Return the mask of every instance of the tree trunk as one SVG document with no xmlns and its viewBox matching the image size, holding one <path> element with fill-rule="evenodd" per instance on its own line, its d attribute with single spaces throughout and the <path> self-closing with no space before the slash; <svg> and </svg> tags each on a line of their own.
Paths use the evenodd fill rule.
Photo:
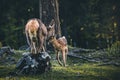
<svg viewBox="0 0 120 80">
<path fill-rule="evenodd" d="M 53 18 L 55 21 L 55 32 L 57 37 L 60 37 L 61 35 L 61 30 L 59 18 L 59 9 L 58 0 L 39 0 L 39 14 L 40 18 L 47 27 L 50 23 Z"/>
</svg>

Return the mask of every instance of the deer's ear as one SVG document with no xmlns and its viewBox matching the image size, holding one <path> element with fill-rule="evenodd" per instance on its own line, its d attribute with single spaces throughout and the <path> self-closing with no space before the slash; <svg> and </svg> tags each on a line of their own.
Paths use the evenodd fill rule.
<svg viewBox="0 0 120 80">
<path fill-rule="evenodd" d="M 51 24 L 53 25 L 49 25 L 47 29 L 49 31 L 54 30 L 54 28 L 55 24 Z"/>
<path fill-rule="evenodd" d="M 49 25 L 50 30 L 51 29 L 53 29 L 55 25 L 55 23 L 51 25 Z"/>
<path fill-rule="evenodd" d="M 52 19 L 49 25 L 50 28 L 53 28 L 55 26 L 55 22 L 54 19 Z"/>
<path fill-rule="evenodd" d="M 52 22 L 54 23 L 50 26 L 54 27 L 55 26 L 55 22 Z"/>
<path fill-rule="evenodd" d="M 54 27 L 50 25 L 49 26 L 48 28 L 51 29 Z"/>
<path fill-rule="evenodd" d="M 50 24 L 47 28 L 48 31 L 51 31 L 53 28 Z"/>
</svg>

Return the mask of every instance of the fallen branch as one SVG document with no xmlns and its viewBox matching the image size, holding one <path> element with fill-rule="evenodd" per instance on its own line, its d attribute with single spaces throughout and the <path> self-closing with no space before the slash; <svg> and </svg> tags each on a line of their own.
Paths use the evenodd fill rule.
<svg viewBox="0 0 120 80">
<path fill-rule="evenodd" d="M 66 56 L 78 58 L 84 60 L 91 62 L 100 62 L 102 61 L 98 60 L 84 56 L 81 56 L 76 54 L 72 52 L 68 52 L 70 53 Z"/>
</svg>

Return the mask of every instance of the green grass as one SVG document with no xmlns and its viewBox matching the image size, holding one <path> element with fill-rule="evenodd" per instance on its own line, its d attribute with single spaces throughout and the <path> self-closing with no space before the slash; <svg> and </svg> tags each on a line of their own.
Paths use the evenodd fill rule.
<svg viewBox="0 0 120 80">
<path fill-rule="evenodd" d="M 52 66 L 52 70 L 48 72 L 38 75 L 21 75 L 13 77 L 9 77 L 7 76 L 9 72 L 13 71 L 15 67 L 15 65 L 6 65 L 0 64 L 0 80 L 120 80 L 120 68 L 118 67 L 108 65 L 106 66 L 99 66 L 100 63 L 92 63 L 81 60 L 77 58 L 74 58 L 68 57 L 68 61 L 67 62 L 68 66 L 67 67 L 63 67 L 59 66 L 56 60 L 51 60 Z M 17 53 L 19 54 L 15 54 L 15 57 L 17 57 L 17 60 L 21 57 L 21 53 Z"/>
</svg>

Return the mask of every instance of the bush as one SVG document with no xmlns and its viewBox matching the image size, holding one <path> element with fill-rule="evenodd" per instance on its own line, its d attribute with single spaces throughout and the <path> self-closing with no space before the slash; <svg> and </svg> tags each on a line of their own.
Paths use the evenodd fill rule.
<svg viewBox="0 0 120 80">
<path fill-rule="evenodd" d="M 119 58 L 120 54 L 120 41 L 117 41 L 111 45 L 112 46 L 108 48 L 108 54 L 111 56 L 118 56 Z"/>
</svg>

